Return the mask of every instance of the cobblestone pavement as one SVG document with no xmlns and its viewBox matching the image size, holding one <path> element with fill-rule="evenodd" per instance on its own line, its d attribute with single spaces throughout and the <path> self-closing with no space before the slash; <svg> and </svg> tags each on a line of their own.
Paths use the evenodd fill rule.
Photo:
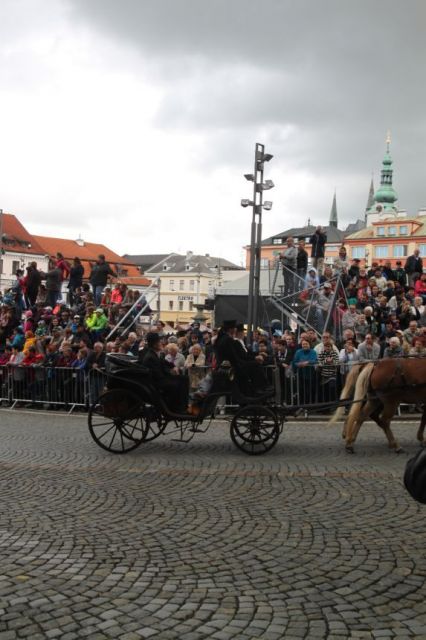
<svg viewBox="0 0 426 640">
<path fill-rule="evenodd" d="M 71 640 L 75 638 L 137 640 L 144 638 L 199 640 L 307 638 L 426 638 L 426 592 L 425 509 L 412 501 L 401 484 L 406 458 L 417 450 L 414 424 L 402 424 L 395 429 L 406 452 L 398 456 L 388 450 L 378 427 L 368 426 L 361 432 L 356 456 L 346 455 L 336 427 L 300 423 L 287 425 L 276 448 L 264 456 L 252 458 L 239 452 L 231 443 L 226 425 L 217 425 L 185 446 L 165 436 L 124 456 L 114 456 L 96 446 L 89 437 L 85 418 L 0 410 L 0 475 L 1 483 L 0 542 L 0 640 L 19 638 Z"/>
</svg>

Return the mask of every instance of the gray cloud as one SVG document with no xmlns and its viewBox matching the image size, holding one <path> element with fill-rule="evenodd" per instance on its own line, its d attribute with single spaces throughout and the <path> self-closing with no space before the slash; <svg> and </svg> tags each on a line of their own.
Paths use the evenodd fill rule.
<svg viewBox="0 0 426 640">
<path fill-rule="evenodd" d="M 424 159 L 426 120 L 423 107 L 426 99 L 426 84 L 422 80 L 425 57 L 424 27 L 426 15 L 426 4 L 421 0 L 402 3 L 398 0 L 359 0 L 355 3 L 341 0 L 308 0 L 290 1 L 266 0 L 261 4 L 245 0 L 210 0 L 144 0 L 70 0 L 73 17 L 137 50 L 143 62 L 156 79 L 162 76 L 164 94 L 154 122 L 157 127 L 204 132 L 208 145 L 199 165 L 204 168 L 249 163 L 255 137 L 263 133 L 263 139 L 285 165 L 310 171 L 340 182 L 364 173 L 367 186 L 371 170 L 375 170 L 377 183 L 386 130 L 391 127 L 395 141 L 393 149 L 398 169 L 396 179 L 401 196 L 401 204 L 415 210 L 424 201 L 422 179 Z"/>
</svg>

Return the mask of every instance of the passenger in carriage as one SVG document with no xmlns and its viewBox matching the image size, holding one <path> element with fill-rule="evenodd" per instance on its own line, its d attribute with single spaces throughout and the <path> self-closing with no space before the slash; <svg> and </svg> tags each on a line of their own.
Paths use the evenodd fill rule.
<svg viewBox="0 0 426 640">
<path fill-rule="evenodd" d="M 141 359 L 141 363 L 150 370 L 154 384 L 161 392 L 168 408 L 177 413 L 184 413 L 186 409 L 188 400 L 188 377 L 177 375 L 172 372 L 173 366 L 164 359 L 160 359 L 161 347 L 161 336 L 157 333 L 151 332 L 146 335 L 146 348 Z"/>
</svg>

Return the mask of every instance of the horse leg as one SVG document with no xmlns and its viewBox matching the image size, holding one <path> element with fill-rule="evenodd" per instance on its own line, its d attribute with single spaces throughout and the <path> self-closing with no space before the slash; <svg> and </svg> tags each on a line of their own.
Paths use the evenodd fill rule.
<svg viewBox="0 0 426 640">
<path fill-rule="evenodd" d="M 424 438 L 424 432 L 426 425 L 426 404 L 423 408 L 423 411 L 419 427 L 417 433 L 417 439 L 422 447 L 426 447 L 426 442 Z"/>
<path fill-rule="evenodd" d="M 384 407 L 377 422 L 384 431 L 389 443 L 389 448 L 393 449 L 397 453 L 402 452 L 402 448 L 396 439 L 391 429 L 390 424 L 392 419 L 396 412 L 399 402 L 387 402 Z"/>
<path fill-rule="evenodd" d="M 354 453 L 354 445 L 360 429 L 363 423 L 370 414 L 374 401 L 367 400 L 360 412 L 358 419 L 351 425 L 349 425 L 349 428 L 346 433 L 346 442 L 345 447 L 347 452 Z"/>
</svg>

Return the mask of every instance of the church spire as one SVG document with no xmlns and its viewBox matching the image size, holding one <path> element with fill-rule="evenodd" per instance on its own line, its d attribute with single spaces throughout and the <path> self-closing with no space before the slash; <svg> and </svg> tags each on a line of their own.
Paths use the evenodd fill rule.
<svg viewBox="0 0 426 640">
<path fill-rule="evenodd" d="M 330 213 L 329 226 L 337 228 L 338 226 L 337 206 L 336 201 L 336 192 L 335 190 L 332 205 Z"/>
<path fill-rule="evenodd" d="M 367 215 L 374 205 L 375 202 L 374 197 L 374 187 L 373 176 L 372 174 L 371 181 L 368 196 L 365 215 L 365 220 L 367 223 Z"/>
<path fill-rule="evenodd" d="M 375 202 L 383 209 L 386 211 L 396 211 L 396 207 L 395 202 L 397 201 L 398 197 L 392 185 L 393 179 L 392 159 L 390 155 L 390 150 L 389 150 L 391 141 L 390 132 L 388 132 L 386 139 L 386 152 L 383 160 L 381 174 L 381 181 L 380 186 L 374 197 Z"/>
</svg>

